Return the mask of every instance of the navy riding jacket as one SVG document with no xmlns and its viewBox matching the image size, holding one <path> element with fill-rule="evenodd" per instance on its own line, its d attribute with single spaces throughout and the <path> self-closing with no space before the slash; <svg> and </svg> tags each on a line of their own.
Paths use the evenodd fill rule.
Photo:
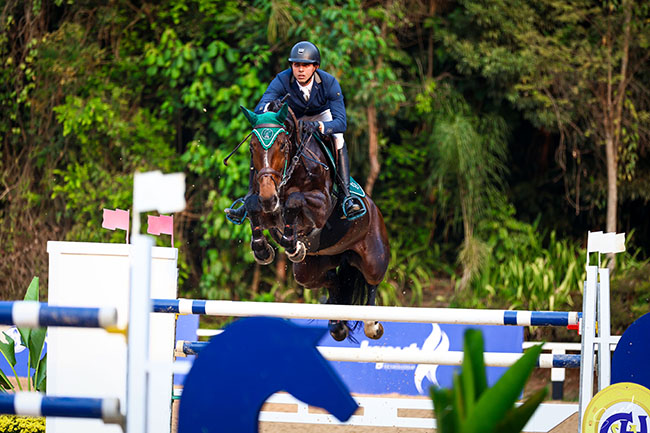
<svg viewBox="0 0 650 433">
<path fill-rule="evenodd" d="M 314 81 L 309 100 L 305 100 L 291 69 L 287 69 L 278 74 L 272 81 L 256 107 L 255 112 L 259 114 L 263 112 L 265 105 L 274 100 L 283 98 L 286 94 L 290 94 L 287 101 L 297 118 L 316 115 L 330 108 L 333 120 L 323 123 L 325 134 L 344 133 L 347 126 L 346 114 L 343 94 L 338 81 L 331 75 L 319 69 L 314 74 Z"/>
</svg>

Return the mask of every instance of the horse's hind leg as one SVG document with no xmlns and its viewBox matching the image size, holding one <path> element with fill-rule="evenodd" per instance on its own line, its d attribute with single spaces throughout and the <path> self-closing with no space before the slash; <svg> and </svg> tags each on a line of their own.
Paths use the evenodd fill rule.
<svg viewBox="0 0 650 433">
<path fill-rule="evenodd" d="M 340 304 L 340 286 L 339 279 L 336 272 L 336 269 L 340 262 L 340 257 L 336 256 L 306 256 L 303 262 L 293 263 L 293 269 L 294 277 L 299 284 L 310 289 L 318 289 L 323 288 L 327 289 L 329 296 L 327 302 L 329 304 Z M 341 341 L 349 337 L 350 329 L 346 321 L 336 320 L 330 320 L 328 324 L 331 336 L 337 341 Z"/>
<path fill-rule="evenodd" d="M 384 333 L 384 329 L 382 324 L 378 321 L 364 321 L 364 332 L 367 337 L 373 339 L 378 339 L 382 337 Z M 377 285 L 369 285 L 368 290 L 368 300 L 367 305 L 374 306 L 375 304 Z"/>
<path fill-rule="evenodd" d="M 337 341 L 342 341 L 348 338 L 351 330 L 347 320 L 329 320 L 328 325 L 331 336 Z M 328 304 L 342 304 L 339 298 L 340 290 L 340 285 L 335 271 L 329 271 L 333 274 L 332 279 L 334 282 L 333 286 L 329 288 L 328 293 L 329 295 L 327 301 Z"/>
</svg>

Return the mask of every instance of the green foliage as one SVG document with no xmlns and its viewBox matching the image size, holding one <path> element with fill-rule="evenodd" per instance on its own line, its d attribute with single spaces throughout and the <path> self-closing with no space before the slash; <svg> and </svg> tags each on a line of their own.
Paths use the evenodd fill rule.
<svg viewBox="0 0 650 433">
<path fill-rule="evenodd" d="M 604 180 L 595 183 L 593 178 L 606 177 L 603 161 L 607 159 L 613 164 L 616 176 L 608 179 L 611 188 L 616 189 L 616 179 L 629 182 L 639 173 L 635 168 L 639 153 L 648 141 L 648 131 L 639 129 L 639 111 L 648 114 L 647 85 L 643 73 L 650 31 L 649 22 L 640 17 L 647 16 L 648 6 L 636 1 L 602 2 L 545 0 L 532 3 L 513 0 L 464 0 L 448 18 L 438 37 L 456 63 L 455 69 L 469 81 L 468 85 L 485 101 L 507 101 L 519 110 L 535 127 L 557 132 L 559 136 L 557 159 L 573 206 L 579 210 L 597 206 L 604 210 L 604 198 L 615 199 L 603 186 Z M 604 150 L 608 141 L 613 147 L 607 157 Z M 487 82 L 487 92 L 478 88 Z M 620 160 L 611 156 L 620 153 Z"/>
<path fill-rule="evenodd" d="M 471 329 L 466 331 L 464 339 L 464 358 L 460 374 L 455 374 L 452 389 L 430 388 L 437 422 L 437 431 L 444 433 L 461 433 L 520 432 L 545 397 L 547 390 L 542 389 L 516 408 L 515 404 L 521 394 L 541 352 L 541 344 L 529 349 L 515 364 L 510 367 L 493 387 L 488 388 L 483 357 L 483 340 L 481 331 Z"/>
<path fill-rule="evenodd" d="M 32 417 L 23 417 L 11 415 L 0 415 L 0 431 L 10 433 L 41 433 L 45 432 L 45 418 L 43 417 L 36 418 Z"/>
<path fill-rule="evenodd" d="M 250 227 L 230 225 L 222 210 L 247 191 L 250 160 L 244 146 L 225 167 L 221 161 L 251 129 L 238 106 L 254 107 L 273 76 L 287 67 L 287 52 L 296 41 L 310 39 L 322 49 L 324 70 L 334 74 L 342 84 L 348 115 L 347 140 L 355 178 L 363 180 L 369 172 L 369 124 L 376 116 L 379 174 L 371 194 L 385 217 L 392 246 L 392 262 L 379 292 L 382 304 L 420 303 L 440 278 L 457 277 L 477 294 L 470 300 L 470 290 L 458 292 L 458 301 L 470 304 L 564 306 L 580 293 L 578 245 L 585 227 L 600 227 L 607 191 L 602 177 L 602 138 L 593 115 L 603 83 L 603 64 L 619 65 L 623 57 L 622 31 L 627 11 L 631 11 L 630 71 L 636 72 L 634 84 L 626 89 L 618 150 L 620 202 L 634 209 L 648 205 L 650 186 L 647 151 L 647 68 L 638 67 L 648 48 L 647 6 L 638 2 L 595 4 L 581 1 L 524 3 L 516 0 L 440 2 L 334 0 L 325 3 L 312 0 L 167 0 L 146 3 L 57 1 L 45 8 L 43 1 L 4 0 L 0 22 L 0 241 L 3 259 L 0 268 L 4 299 L 17 299 L 34 274 L 47 270 L 47 239 L 123 242 L 124 234 L 100 229 L 102 208 L 130 208 L 133 172 L 139 170 L 183 171 L 187 174 L 188 210 L 175 216 L 183 295 L 214 299 L 318 299 L 318 292 L 301 294 L 283 266 L 256 267 L 250 249 Z M 546 194 L 521 188 L 510 173 L 524 173 L 527 180 L 539 171 Z M 540 220 L 531 224 L 519 221 L 540 211 Z M 621 77 L 616 67 L 611 77 L 615 93 Z M 569 201 L 582 212 L 589 205 L 589 213 L 576 216 Z M 560 176 L 567 180 L 565 190 L 556 186 Z M 543 147 L 532 137 L 547 137 Z M 603 43 L 602 35 L 611 35 L 611 44 Z"/>
<path fill-rule="evenodd" d="M 569 239 L 558 240 L 555 232 L 545 233 L 539 226 L 539 219 L 531 224 L 521 222 L 515 219 L 513 207 L 509 206 L 493 213 L 477 228 L 477 235 L 484 239 L 489 251 L 480 272 L 472 282 L 469 290 L 465 293 L 460 293 L 457 300 L 459 304 L 469 307 L 502 307 L 514 309 L 547 310 L 560 310 L 574 307 L 574 297 L 579 296 L 585 276 L 584 265 L 586 261 L 585 251 Z"/>
<path fill-rule="evenodd" d="M 29 350 L 28 363 L 28 390 L 35 390 L 44 392 L 46 386 L 47 354 L 41 357 L 44 346 L 46 332 L 46 328 L 40 328 L 32 329 L 19 327 L 18 331 L 20 335 L 21 344 Z M 6 341 L 0 341 L 0 352 L 4 357 L 12 370 L 14 376 L 19 390 L 23 390 L 14 368 L 17 362 L 15 356 L 15 347 L 16 341 L 5 332 L 3 332 L 3 336 Z M 34 277 L 26 292 L 24 299 L 26 301 L 39 301 L 39 281 L 38 277 Z M 0 389 L 15 391 L 15 387 L 9 380 L 5 373 L 0 370 Z"/>
<path fill-rule="evenodd" d="M 627 233 L 626 244 L 626 253 L 617 255 L 624 258 L 617 260 L 617 267 L 611 278 L 611 288 L 612 334 L 622 334 L 633 321 L 648 312 L 648 304 L 650 300 L 650 259 L 640 259 L 641 249 L 633 245 L 635 232 Z"/>
</svg>

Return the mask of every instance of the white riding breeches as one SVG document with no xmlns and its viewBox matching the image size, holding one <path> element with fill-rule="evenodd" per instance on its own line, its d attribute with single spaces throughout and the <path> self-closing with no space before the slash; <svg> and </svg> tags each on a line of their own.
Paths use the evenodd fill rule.
<svg viewBox="0 0 650 433">
<path fill-rule="evenodd" d="M 298 120 L 313 121 L 320 121 L 324 122 L 333 120 L 331 111 L 328 109 L 320 113 L 312 116 L 303 116 Z M 337 150 L 342 149 L 345 143 L 343 133 L 336 133 L 331 135 L 332 136 L 336 145 Z"/>
</svg>

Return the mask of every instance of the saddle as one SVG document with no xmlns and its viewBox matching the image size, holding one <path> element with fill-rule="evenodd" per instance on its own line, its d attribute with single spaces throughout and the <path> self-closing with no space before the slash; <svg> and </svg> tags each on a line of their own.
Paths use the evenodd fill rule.
<svg viewBox="0 0 650 433">
<path fill-rule="evenodd" d="M 316 252 L 332 246 L 338 243 L 347 233 L 351 226 L 351 221 L 344 217 L 342 207 L 338 205 L 339 195 L 339 190 L 338 182 L 334 181 L 333 184 L 332 196 L 333 210 L 325 225 L 319 230 L 315 231 L 309 235 L 306 243 L 309 252 Z M 335 145 L 332 136 L 318 133 L 313 136 L 323 152 L 326 156 L 326 163 L 335 178 L 337 174 L 337 163 L 334 148 Z M 365 197 L 365 192 L 361 186 L 350 176 L 350 193 L 361 197 Z"/>
<path fill-rule="evenodd" d="M 332 135 L 323 135 L 319 133 L 313 135 L 322 150 L 326 156 L 327 164 L 332 171 L 334 179 L 337 174 L 337 166 L 336 153 L 334 149 L 335 144 Z M 350 175 L 350 193 L 358 196 L 362 198 L 366 196 L 365 192 L 359 183 Z M 338 198 L 338 183 L 334 181 L 334 195 Z"/>
</svg>

